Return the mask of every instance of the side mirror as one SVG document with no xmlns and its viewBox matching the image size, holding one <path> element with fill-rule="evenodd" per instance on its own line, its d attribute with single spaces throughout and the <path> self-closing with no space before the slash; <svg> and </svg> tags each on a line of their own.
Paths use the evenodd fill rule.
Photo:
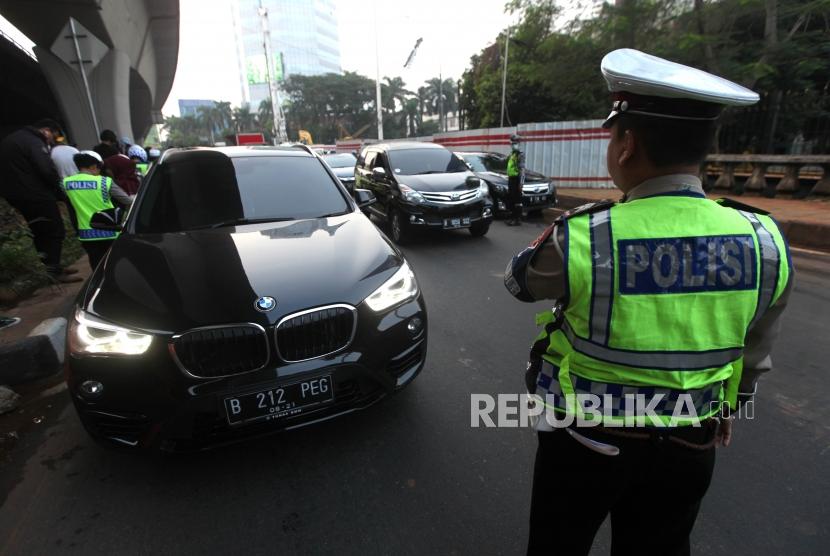
<svg viewBox="0 0 830 556">
<path fill-rule="evenodd" d="M 122 227 L 120 223 L 120 209 L 108 209 L 93 214 L 90 220 L 90 226 L 94 229 L 112 231 L 121 231 Z"/>
<path fill-rule="evenodd" d="M 476 188 L 480 186 L 481 182 L 481 181 L 478 177 L 472 176 L 468 176 L 465 181 L 466 185 L 471 188 Z"/>
<path fill-rule="evenodd" d="M 387 175 L 385 169 L 381 167 L 376 167 L 372 169 L 372 175 L 373 179 L 378 180 L 385 180 Z"/>
<path fill-rule="evenodd" d="M 354 197 L 357 204 L 360 209 L 364 208 L 375 203 L 376 202 L 376 198 L 373 192 L 369 190 L 363 189 L 354 189 Z"/>
</svg>

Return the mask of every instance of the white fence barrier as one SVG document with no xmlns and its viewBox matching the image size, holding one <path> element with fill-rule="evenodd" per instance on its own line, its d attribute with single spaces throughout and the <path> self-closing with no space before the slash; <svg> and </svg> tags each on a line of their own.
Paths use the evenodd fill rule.
<svg viewBox="0 0 830 556">
<path fill-rule="evenodd" d="M 609 131 L 601 127 L 603 120 L 519 124 L 518 133 L 524 140 L 524 149 L 526 156 L 526 166 L 535 171 L 551 177 L 561 187 L 609 188 L 613 186 L 606 167 L 606 151 L 610 135 Z"/>
<path fill-rule="evenodd" d="M 432 137 L 434 142 L 441 144 L 451 150 L 469 152 L 477 151 L 496 152 L 507 155 L 510 151 L 510 136 L 516 133 L 516 127 L 507 127 L 503 128 L 493 128 L 468 130 L 438 134 Z"/>
<path fill-rule="evenodd" d="M 527 168 L 551 177 L 561 187 L 609 188 L 614 187 L 606 169 L 606 149 L 610 136 L 609 131 L 601 127 L 603 120 L 580 121 L 521 124 L 517 127 L 479 129 L 437 134 L 433 136 L 407 138 L 389 141 L 431 141 L 442 145 L 453 151 L 481 151 L 508 154 L 510 150 L 510 135 L 517 134 L 522 136 Z M 364 146 L 378 142 L 373 139 L 349 139 L 336 142 L 337 152 L 351 152 L 361 150 Z"/>
</svg>

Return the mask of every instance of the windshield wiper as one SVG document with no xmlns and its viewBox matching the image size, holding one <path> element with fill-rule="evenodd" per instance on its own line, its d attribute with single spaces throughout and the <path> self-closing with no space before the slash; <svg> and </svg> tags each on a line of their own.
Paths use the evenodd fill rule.
<svg viewBox="0 0 830 556">
<path fill-rule="evenodd" d="M 335 212 L 319 216 L 316 218 L 326 218 L 340 216 L 347 214 L 348 214 L 348 211 L 343 212 L 343 211 L 339 212 Z"/>
<path fill-rule="evenodd" d="M 428 170 L 430 171 L 420 172 L 414 175 L 423 175 L 430 174 L 443 173 L 447 173 L 446 171 L 442 170 Z"/>
<path fill-rule="evenodd" d="M 243 218 L 239 218 L 223 221 L 216 223 L 190 228 L 190 230 L 210 229 L 214 229 L 229 226 L 262 223 L 279 222 L 295 220 L 294 218 L 287 217 L 285 218 L 259 218 L 255 219 Z"/>
</svg>

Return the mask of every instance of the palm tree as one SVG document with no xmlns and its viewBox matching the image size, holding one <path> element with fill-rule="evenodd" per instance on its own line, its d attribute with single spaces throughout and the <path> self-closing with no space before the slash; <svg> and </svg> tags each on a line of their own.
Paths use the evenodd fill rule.
<svg viewBox="0 0 830 556">
<path fill-rule="evenodd" d="M 232 112 L 231 102 L 221 101 L 216 103 L 215 107 L 218 121 L 222 130 L 229 130 L 233 124 L 233 110 Z"/>
<path fill-rule="evenodd" d="M 417 135 L 417 131 L 420 127 L 419 98 L 408 98 L 403 105 L 404 118 L 408 119 L 408 131 L 407 135 L 411 137 Z"/>
<path fill-rule="evenodd" d="M 418 116 L 419 114 L 418 123 L 418 133 L 421 134 L 420 130 L 422 126 L 423 122 L 423 117 L 427 110 L 429 110 L 428 102 L 429 96 L 429 88 L 421 86 L 423 87 L 419 87 L 416 94 L 418 103 Z"/>
<path fill-rule="evenodd" d="M 405 88 L 404 81 L 399 77 L 390 78 L 388 77 L 384 77 L 386 94 L 383 102 L 384 108 L 393 113 L 395 112 L 395 102 L 398 101 L 403 108 L 408 96 L 414 94 Z"/>
<path fill-rule="evenodd" d="M 218 124 L 218 117 L 216 111 L 215 106 L 199 106 L 197 109 L 197 118 L 202 128 L 207 131 L 211 145 L 215 144 L 215 139 L 214 134 Z"/>
<path fill-rule="evenodd" d="M 426 82 L 427 96 L 427 102 L 430 114 L 439 113 L 439 129 L 443 130 L 445 126 L 444 123 L 447 112 L 455 111 L 457 107 L 456 87 L 454 81 L 449 78 L 442 80 L 439 78 L 432 78 Z"/>
<path fill-rule="evenodd" d="M 250 111 L 250 107 L 246 102 L 233 110 L 233 122 L 237 133 L 249 131 L 253 131 L 256 126 L 256 115 Z"/>
<path fill-rule="evenodd" d="M 273 108 L 269 99 L 263 99 L 259 105 L 257 115 L 257 120 L 262 131 L 270 135 L 273 131 L 274 127 Z"/>
</svg>

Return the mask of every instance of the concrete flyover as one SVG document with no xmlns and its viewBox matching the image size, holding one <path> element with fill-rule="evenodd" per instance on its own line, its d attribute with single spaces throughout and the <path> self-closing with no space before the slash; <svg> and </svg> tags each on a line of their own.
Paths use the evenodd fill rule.
<svg viewBox="0 0 830 556">
<path fill-rule="evenodd" d="M 87 148 L 98 142 L 98 129 L 113 129 L 119 137 L 126 136 L 140 141 L 158 116 L 172 86 L 177 64 L 179 36 L 179 1 L 172 0 L 0 0 L 0 13 L 35 43 L 34 51 L 49 85 L 58 101 L 72 141 Z M 78 52 L 83 61 L 84 75 L 79 71 Z"/>
</svg>

